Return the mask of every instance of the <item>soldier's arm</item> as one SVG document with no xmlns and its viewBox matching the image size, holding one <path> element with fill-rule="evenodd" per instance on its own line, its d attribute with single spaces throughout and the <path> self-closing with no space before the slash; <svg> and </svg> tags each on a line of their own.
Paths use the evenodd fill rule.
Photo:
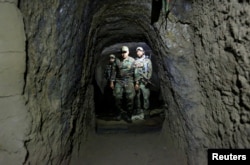
<svg viewBox="0 0 250 165">
<path fill-rule="evenodd" d="M 148 78 L 150 79 L 152 75 L 153 70 L 152 65 L 152 63 L 150 59 L 148 61 Z"/>
<path fill-rule="evenodd" d="M 138 68 L 134 68 L 134 78 L 135 84 L 139 84 L 140 77 L 139 73 Z"/>
<path fill-rule="evenodd" d="M 112 67 L 111 71 L 110 84 L 110 88 L 113 89 L 114 89 L 114 84 L 116 77 L 116 67 L 115 63 Z"/>
<path fill-rule="evenodd" d="M 137 92 L 139 89 L 139 79 L 138 68 L 135 67 L 134 70 L 134 80 L 135 86 L 134 87 Z"/>
<path fill-rule="evenodd" d="M 111 69 L 111 76 L 110 81 L 113 82 L 115 81 L 117 72 L 117 67 L 116 63 L 114 63 Z"/>
<path fill-rule="evenodd" d="M 135 84 L 139 84 L 139 79 L 138 68 L 136 66 L 136 60 L 134 60 L 132 64 L 133 71 L 134 79 Z"/>
<path fill-rule="evenodd" d="M 120 66 L 121 65 L 121 61 L 117 58 L 115 58 L 115 63 L 114 61 L 115 65 Z"/>
</svg>

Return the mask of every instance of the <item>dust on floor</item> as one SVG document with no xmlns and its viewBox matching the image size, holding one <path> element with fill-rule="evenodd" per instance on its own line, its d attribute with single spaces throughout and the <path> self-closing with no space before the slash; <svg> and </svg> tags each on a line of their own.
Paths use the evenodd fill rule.
<svg viewBox="0 0 250 165">
<path fill-rule="evenodd" d="M 90 136 L 87 142 L 83 144 L 80 152 L 78 158 L 71 161 L 71 165 L 185 165 L 187 161 L 183 155 L 179 153 L 174 149 L 166 147 L 172 142 L 167 142 L 163 135 L 162 136 L 161 130 L 157 132 L 141 133 L 124 133 L 102 134 L 98 134 L 96 133 Z"/>
</svg>

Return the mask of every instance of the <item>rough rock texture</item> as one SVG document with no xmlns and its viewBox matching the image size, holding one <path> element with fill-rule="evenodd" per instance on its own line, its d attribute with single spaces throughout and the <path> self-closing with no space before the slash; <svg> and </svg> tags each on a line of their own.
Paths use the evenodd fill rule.
<svg viewBox="0 0 250 165">
<path fill-rule="evenodd" d="M 178 1 L 179 7 L 173 8 L 172 12 L 168 15 L 168 19 L 166 19 L 166 15 L 162 14 L 160 19 L 154 26 L 159 37 L 158 43 L 154 45 L 155 49 L 160 51 L 159 53 L 160 59 L 159 70 L 160 68 L 159 76 L 161 80 L 161 86 L 163 97 L 165 101 L 166 111 L 165 129 L 170 129 L 174 144 L 175 142 L 181 148 L 185 150 L 187 155 L 189 164 L 206 164 L 206 150 L 204 150 L 204 145 L 209 142 L 202 129 L 207 126 L 203 122 L 205 118 L 205 114 L 206 108 L 201 103 L 200 87 L 198 81 L 198 72 L 196 69 L 195 60 L 192 43 L 192 37 L 190 34 L 191 30 L 188 16 L 192 14 L 191 5 L 189 1 Z"/>
<path fill-rule="evenodd" d="M 151 8 L 151 0 L 103 0 L 88 1 L 52 0 L 38 1 L 22 0 L 18 3 L 23 14 L 27 39 L 26 46 L 26 73 L 25 69 L 24 38 L 23 33 L 15 29 L 22 29 L 22 23 L 14 24 L 7 24 L 12 20 L 17 22 L 21 20 L 15 6 L 18 1 L 0 1 L 0 21 L 8 23 L 2 26 L 5 30 L 0 30 L 0 57 L 0 76 L 7 81 L 0 81 L 1 88 L 0 105 L 12 116 L 21 113 L 17 118 L 12 118 L 1 117 L 1 131 L 5 121 L 10 125 L 20 120 L 18 131 L 10 129 L 8 134 L 0 134 L 1 139 L 10 139 L 14 137 L 19 140 L 11 146 L 6 143 L 0 144 L 0 152 L 5 154 L 4 158 L 9 161 L 12 151 L 25 164 L 68 164 L 72 151 L 77 151 L 77 147 L 81 140 L 82 135 L 86 138 L 87 133 L 93 124 L 94 108 L 93 96 L 94 92 L 93 82 L 95 69 L 102 51 L 113 44 L 128 42 L 144 42 L 152 49 L 159 72 L 158 76 L 166 114 L 163 133 L 169 131 L 165 138 L 172 137 L 172 142 L 178 144 L 180 148 L 186 155 L 188 159 L 188 164 L 206 164 L 206 148 L 249 148 L 250 86 L 249 69 L 249 1 L 235 0 L 215 1 L 181 0 L 171 1 L 170 8 L 170 14 L 161 11 L 159 20 L 152 25 L 150 20 Z M 27 120 L 27 115 L 22 97 L 24 92 L 31 121 Z M 16 13 L 15 18 L 6 19 L 6 16 L 12 16 Z M 15 100 L 18 109 L 10 103 Z M 31 126 L 27 140 L 28 126 L 30 122 Z M 16 64 L 14 68 L 8 66 Z M 7 29 L 12 33 L 6 33 Z M 20 144 L 20 148 L 14 146 Z M 11 41 L 13 45 L 7 43 Z"/>
<path fill-rule="evenodd" d="M 167 54 L 163 68 L 167 68 L 167 73 L 172 87 L 171 91 L 167 91 L 164 93 L 172 93 L 174 100 L 168 98 L 164 99 L 169 103 L 166 118 L 170 120 L 169 124 L 173 134 L 180 142 L 184 140 L 190 164 L 206 164 L 206 148 L 249 148 L 249 86 L 249 52 L 249 20 L 249 1 L 193 1 L 192 6 L 188 2 L 182 1 L 187 16 L 178 14 L 178 10 L 173 12 L 176 17 L 174 18 L 170 15 L 166 26 L 167 30 L 160 30 L 160 34 L 167 47 Z M 163 75 L 163 81 L 166 81 Z M 162 29 L 159 25 L 158 29 Z"/>
<path fill-rule="evenodd" d="M 250 14 L 249 1 L 205 1 L 201 2 L 195 1 L 193 6 L 194 12 L 192 21 L 193 35 L 193 43 L 196 67 L 198 72 L 199 87 L 201 87 L 202 103 L 206 109 L 206 121 L 204 121 L 210 127 L 204 127 L 203 130 L 206 135 L 210 140 L 209 147 L 220 148 L 250 148 L 249 129 L 250 92 L 250 69 L 249 65 L 250 53 L 249 43 L 250 39 L 249 18 Z"/>
<path fill-rule="evenodd" d="M 86 35 L 86 27 L 88 24 L 84 18 L 88 17 L 88 5 L 86 1 L 53 1 L 48 0 L 44 1 L 36 1 L 22 0 L 20 6 L 24 16 L 25 27 L 27 38 L 27 65 L 26 86 L 25 91 L 26 99 L 32 119 L 32 126 L 29 139 L 26 144 L 29 154 L 25 163 L 28 164 L 66 164 L 69 160 L 73 147 L 77 148 L 77 143 L 80 143 L 79 137 L 83 132 L 86 137 L 86 133 L 92 122 L 93 115 L 91 114 L 93 110 L 93 88 L 89 84 L 90 80 L 89 71 L 89 57 L 84 55 L 85 46 L 84 39 Z"/>
<path fill-rule="evenodd" d="M 25 143 L 29 129 L 30 120 L 25 105 L 23 94 L 24 83 L 25 63 L 25 39 L 24 28 L 22 20 L 22 16 L 15 3 L 8 3 L 11 1 L 0 1 L 0 20 L 1 24 L 0 35 L 0 113 L 1 111 L 0 120 L 0 164 L 7 164 L 11 165 L 13 164 L 20 165 L 24 162 L 27 152 L 25 147 Z"/>
</svg>

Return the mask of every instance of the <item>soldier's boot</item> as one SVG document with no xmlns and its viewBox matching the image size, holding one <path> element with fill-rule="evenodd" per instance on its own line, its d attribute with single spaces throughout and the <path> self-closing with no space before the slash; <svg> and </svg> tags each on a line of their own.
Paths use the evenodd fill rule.
<svg viewBox="0 0 250 165">
<path fill-rule="evenodd" d="M 122 115 L 121 115 L 123 111 L 124 110 L 118 110 L 120 109 L 116 110 L 115 114 L 113 119 L 117 121 L 120 121 L 122 119 Z"/>
<path fill-rule="evenodd" d="M 132 120 L 143 120 L 144 118 L 144 113 L 142 109 L 136 109 L 135 112 L 132 117 Z"/>
<path fill-rule="evenodd" d="M 121 115 L 122 119 L 128 123 L 132 123 L 131 116 L 127 113 L 123 112 Z"/>
</svg>

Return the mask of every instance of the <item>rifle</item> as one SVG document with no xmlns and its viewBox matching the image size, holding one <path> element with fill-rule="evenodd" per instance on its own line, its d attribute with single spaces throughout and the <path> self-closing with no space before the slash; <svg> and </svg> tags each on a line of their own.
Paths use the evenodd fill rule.
<svg viewBox="0 0 250 165">
<path fill-rule="evenodd" d="M 139 71 L 139 73 L 142 77 L 142 79 L 138 80 L 144 82 L 145 84 L 149 84 L 153 86 L 154 87 L 156 87 L 156 85 L 154 84 L 147 78 L 141 73 Z"/>
</svg>

